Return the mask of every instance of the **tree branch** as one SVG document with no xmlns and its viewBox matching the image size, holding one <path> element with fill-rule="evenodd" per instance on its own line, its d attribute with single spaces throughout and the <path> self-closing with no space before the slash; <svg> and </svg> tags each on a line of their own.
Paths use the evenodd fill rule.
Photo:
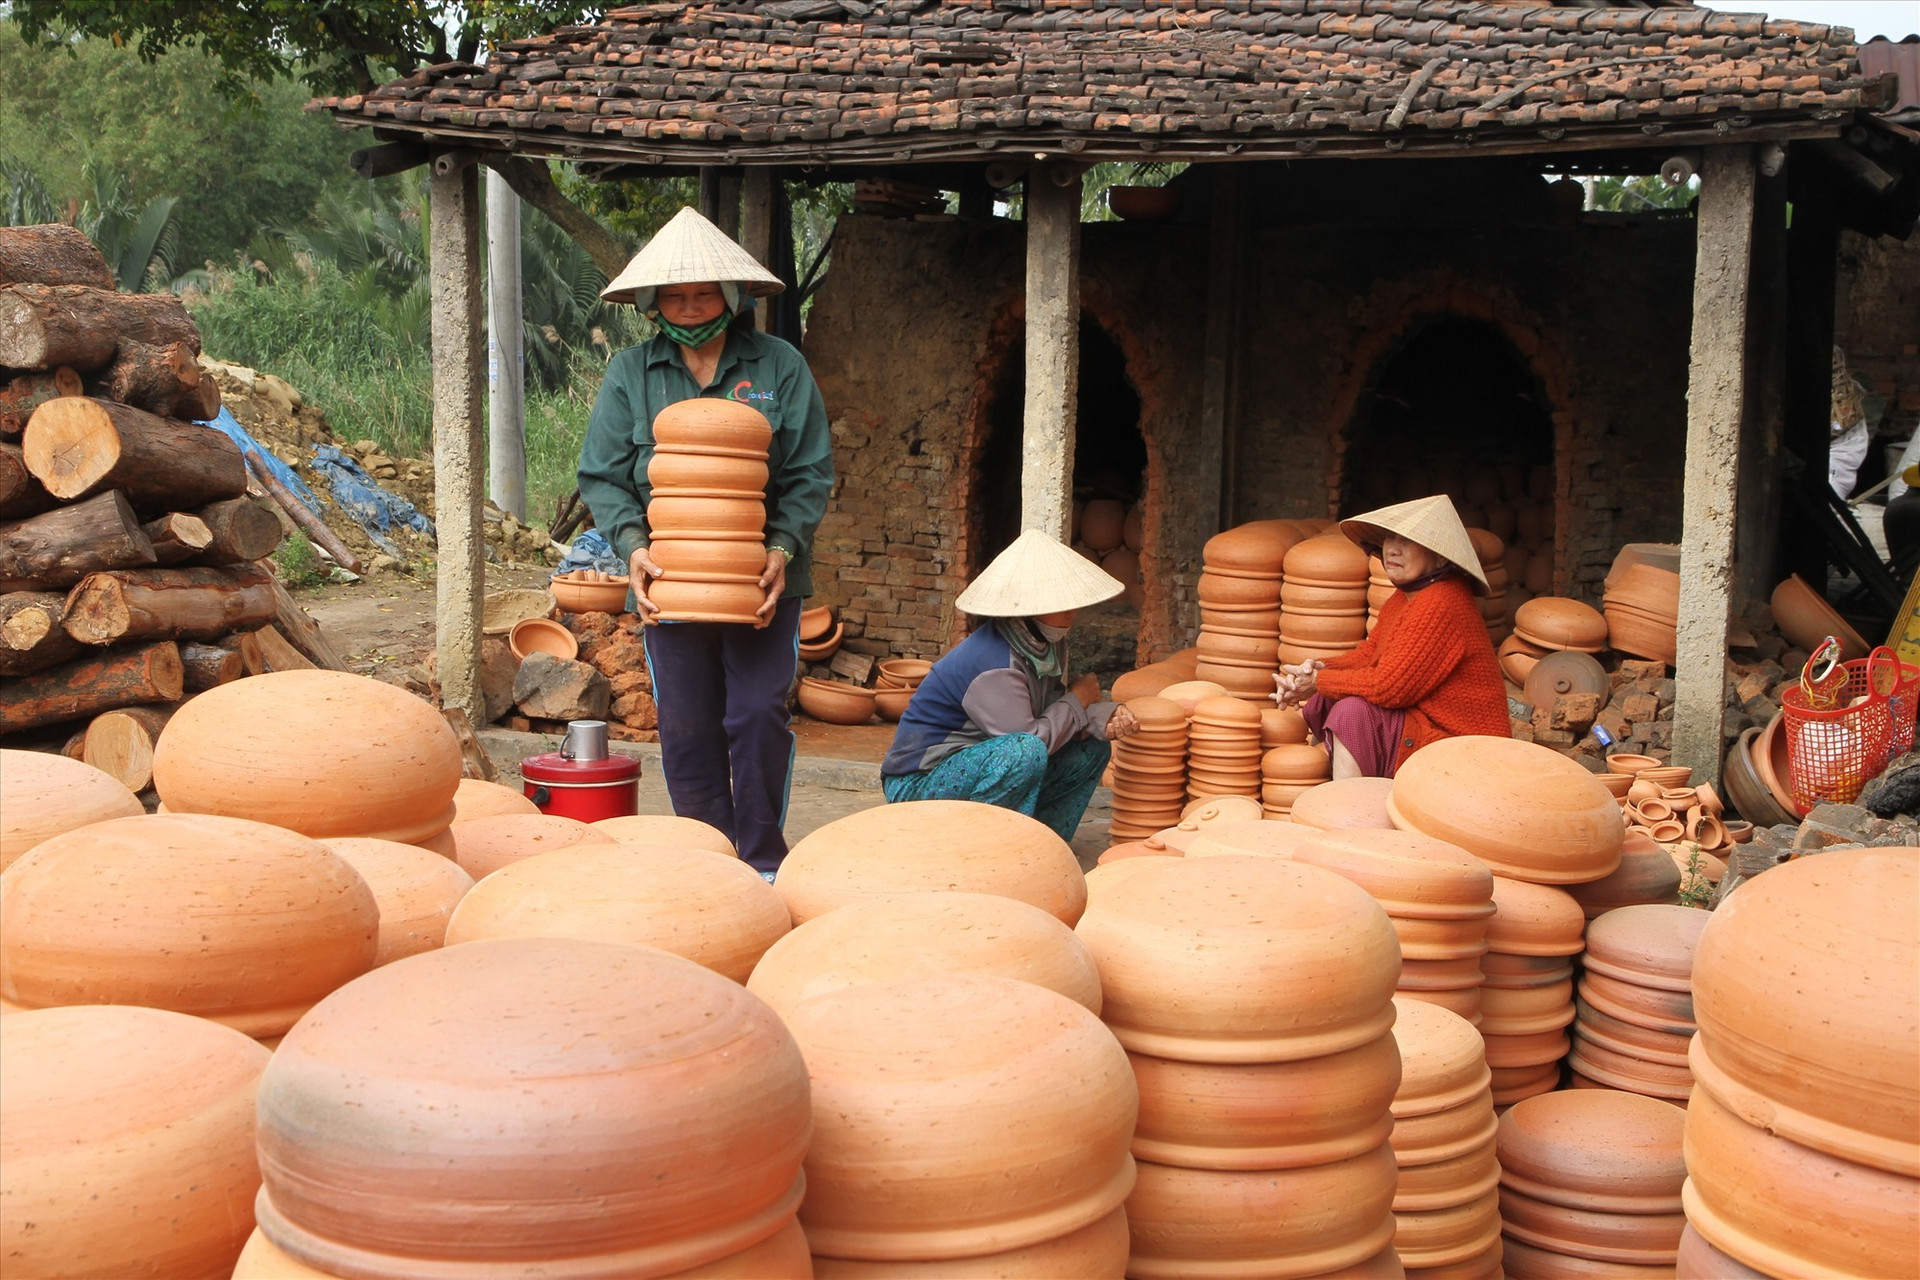
<svg viewBox="0 0 1920 1280">
<path fill-rule="evenodd" d="M 545 215 L 581 246 L 610 279 L 618 275 L 628 262 L 630 251 L 616 236 L 562 193 L 544 162 L 513 156 L 489 154 L 482 158 L 486 164 L 500 173 L 514 192 Z"/>
</svg>

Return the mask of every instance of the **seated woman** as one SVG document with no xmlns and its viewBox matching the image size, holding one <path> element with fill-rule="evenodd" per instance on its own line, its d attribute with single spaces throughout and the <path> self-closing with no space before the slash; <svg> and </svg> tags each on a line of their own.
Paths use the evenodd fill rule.
<svg viewBox="0 0 1920 1280">
<path fill-rule="evenodd" d="M 1413 751 L 1440 738 L 1463 735 L 1509 736 L 1509 722 L 1504 681 L 1474 596 L 1488 585 L 1468 535 L 1449 499 L 1442 495 L 1387 507 L 1340 522 L 1341 533 L 1380 559 L 1397 590 L 1381 608 L 1374 632 L 1355 649 L 1334 659 L 1281 666 L 1274 698 L 1283 707 L 1299 705 L 1317 738 L 1329 745 L 1334 779 L 1358 776 L 1391 777 Z"/>
<path fill-rule="evenodd" d="M 1138 726 L 1126 708 L 1102 700 L 1093 674 L 1071 679 L 1066 638 L 1077 610 L 1122 594 L 1123 585 L 1053 538 L 1030 529 L 992 561 L 955 602 L 961 610 L 988 622 L 937 661 L 913 694 L 881 769 L 884 795 L 891 802 L 937 799 L 973 800 L 1013 809 L 1040 820 L 1070 843 L 1109 758 L 1109 742 L 1127 736 Z"/>
</svg>

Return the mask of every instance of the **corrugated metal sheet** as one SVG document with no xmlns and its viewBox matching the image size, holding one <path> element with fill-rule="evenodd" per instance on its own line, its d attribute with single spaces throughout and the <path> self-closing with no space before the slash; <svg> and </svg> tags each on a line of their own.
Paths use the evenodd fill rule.
<svg viewBox="0 0 1920 1280">
<path fill-rule="evenodd" d="M 1899 90 L 1897 104 L 1888 110 L 1889 115 L 1920 108 L 1920 36 L 1909 36 L 1897 43 L 1880 36 L 1857 47 L 1863 73 L 1870 77 L 1891 73 L 1899 75 Z"/>
</svg>

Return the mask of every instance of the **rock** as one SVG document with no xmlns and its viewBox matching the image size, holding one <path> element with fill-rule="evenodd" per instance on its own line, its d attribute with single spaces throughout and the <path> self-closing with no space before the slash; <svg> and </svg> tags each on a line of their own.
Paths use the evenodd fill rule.
<svg viewBox="0 0 1920 1280">
<path fill-rule="evenodd" d="M 1627 659 L 1622 661 L 1619 669 L 1616 673 L 1616 679 L 1619 683 L 1628 684 L 1650 680 L 1655 681 L 1663 679 L 1666 675 L 1666 664 L 1656 660 Z"/>
<path fill-rule="evenodd" d="M 1658 717 L 1658 708 L 1657 699 L 1650 693 L 1633 693 L 1622 700 L 1621 713 L 1628 722 L 1637 726 L 1655 721 Z"/>
<path fill-rule="evenodd" d="M 1594 723 L 1600 709 L 1600 697 L 1596 694 L 1576 693 L 1556 697 L 1550 709 L 1550 728 L 1569 730 L 1576 734 L 1584 734 Z"/>
<path fill-rule="evenodd" d="M 605 719 L 612 695 L 607 677 L 589 664 L 535 652 L 521 662 L 513 684 L 513 700 L 523 714 L 533 718 L 566 721 L 577 719 Z"/>
<path fill-rule="evenodd" d="M 635 690 L 613 698 L 610 709 L 611 716 L 630 728 L 648 730 L 657 728 L 658 722 L 656 703 L 649 692 Z"/>
<path fill-rule="evenodd" d="M 520 662 L 513 654 L 507 641 L 503 637 L 486 636 L 482 638 L 479 677 L 485 723 L 493 723 L 512 709 L 515 700 L 514 687 Z"/>
<path fill-rule="evenodd" d="M 1860 806 L 1880 817 L 1891 817 L 1895 815 L 1920 815 L 1920 753 L 1908 752 L 1892 761 L 1878 777 L 1865 785 L 1858 799 Z"/>
</svg>

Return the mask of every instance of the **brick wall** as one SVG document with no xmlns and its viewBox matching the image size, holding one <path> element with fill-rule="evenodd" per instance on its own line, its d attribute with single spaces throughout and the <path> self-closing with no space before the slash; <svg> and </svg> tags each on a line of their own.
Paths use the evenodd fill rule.
<svg viewBox="0 0 1920 1280">
<path fill-rule="evenodd" d="M 1868 239 L 1853 232 L 1842 233 L 1837 287 L 1836 342 L 1847 352 L 1850 368 L 1887 407 L 1875 429 L 1897 439 L 1920 429 L 1920 235 L 1904 242 L 1883 238 Z"/>
</svg>

